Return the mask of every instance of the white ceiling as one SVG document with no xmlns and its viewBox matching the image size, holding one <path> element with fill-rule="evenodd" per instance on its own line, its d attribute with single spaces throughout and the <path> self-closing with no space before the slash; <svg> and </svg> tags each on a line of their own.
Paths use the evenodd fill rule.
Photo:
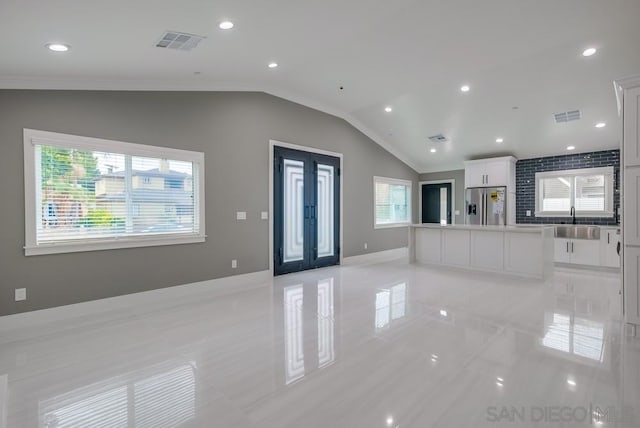
<svg viewBox="0 0 640 428">
<path fill-rule="evenodd" d="M 574 145 L 580 152 L 618 147 L 619 125 L 612 80 L 640 73 L 640 0 L 338 0 L 309 1 L 279 0 L 180 0 L 112 0 L 104 3 L 84 0 L 1 0 L 0 5 L 0 88 L 255 90 L 269 92 L 343 117 L 420 172 L 462 168 L 462 160 L 497 154 L 512 154 L 520 158 L 566 153 L 566 145 Z M 208 37 L 194 50 L 188 53 L 153 47 L 164 30 L 184 31 Z M 578 108 L 584 112 L 581 121 L 556 125 L 551 113 Z M 451 139 L 432 155 L 427 137 L 442 132 Z M 43 48 L 48 42 L 69 43 L 73 49 L 61 55 Z M 229 31 L 218 30 L 217 24 L 224 19 L 232 20 L 236 27 Z M 585 59 L 580 53 L 590 45 L 598 48 L 596 55 Z M 471 85 L 471 91 L 463 95 L 458 89 L 464 83 Z M 609 125 L 601 130 L 592 126 L 599 120 Z M 266 67 L 273 59 L 281 65 L 275 70 Z M 386 105 L 393 106 L 393 113 L 383 112 Z M 504 144 L 495 143 L 496 137 L 504 137 Z"/>
</svg>

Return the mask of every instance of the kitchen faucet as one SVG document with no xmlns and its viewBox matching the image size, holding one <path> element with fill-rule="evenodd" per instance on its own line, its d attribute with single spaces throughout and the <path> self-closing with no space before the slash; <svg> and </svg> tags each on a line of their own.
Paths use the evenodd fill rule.
<svg viewBox="0 0 640 428">
<path fill-rule="evenodd" d="M 572 215 L 572 224 L 575 225 L 576 223 L 575 211 L 575 207 L 573 206 L 572 205 L 570 212 L 571 217 Z"/>
</svg>

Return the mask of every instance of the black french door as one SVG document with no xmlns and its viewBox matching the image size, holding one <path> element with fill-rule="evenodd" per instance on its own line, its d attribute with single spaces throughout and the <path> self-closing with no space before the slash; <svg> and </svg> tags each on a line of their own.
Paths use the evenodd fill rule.
<svg viewBox="0 0 640 428">
<path fill-rule="evenodd" d="M 274 275 L 339 264 L 340 254 L 340 158 L 281 147 L 274 147 Z"/>
</svg>

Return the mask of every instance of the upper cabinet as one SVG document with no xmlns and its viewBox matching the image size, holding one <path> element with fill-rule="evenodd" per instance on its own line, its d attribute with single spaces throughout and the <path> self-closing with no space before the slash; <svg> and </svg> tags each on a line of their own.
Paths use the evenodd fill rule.
<svg viewBox="0 0 640 428">
<path fill-rule="evenodd" d="M 624 91 L 624 116 L 623 120 L 624 150 L 624 160 L 625 166 L 640 166 L 640 134 L 638 130 L 638 119 L 640 116 L 640 86 Z"/>
<path fill-rule="evenodd" d="M 513 156 L 467 161 L 465 163 L 465 188 L 482 187 L 507 187 L 509 192 L 515 192 L 515 166 L 516 160 Z"/>
</svg>

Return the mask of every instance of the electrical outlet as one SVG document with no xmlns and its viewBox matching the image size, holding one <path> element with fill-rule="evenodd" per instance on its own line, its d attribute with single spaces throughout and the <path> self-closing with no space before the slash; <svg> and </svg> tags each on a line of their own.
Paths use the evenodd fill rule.
<svg viewBox="0 0 640 428">
<path fill-rule="evenodd" d="M 460 210 L 455 210 L 455 215 L 458 216 L 460 215 Z"/>
<path fill-rule="evenodd" d="M 26 300 L 26 288 L 18 288 L 20 289 L 15 289 L 15 301 L 22 301 Z"/>
<path fill-rule="evenodd" d="M 247 218 L 247 213 L 242 211 L 238 211 L 240 212 L 237 212 L 237 217 L 236 215 L 237 220 L 246 220 Z"/>
<path fill-rule="evenodd" d="M 364 246 L 365 251 L 367 248 L 368 250 L 368 245 L 365 241 Z"/>
<path fill-rule="evenodd" d="M 261 214 L 261 219 L 263 220 L 267 220 L 268 218 L 268 212 L 266 211 L 262 211 Z"/>
<path fill-rule="evenodd" d="M 237 260 L 235 259 L 233 259 L 231 263 L 231 267 L 234 269 L 238 268 L 237 267 Z"/>
<path fill-rule="evenodd" d="M 531 216 L 531 210 L 526 210 L 526 216 L 529 217 Z"/>
</svg>

